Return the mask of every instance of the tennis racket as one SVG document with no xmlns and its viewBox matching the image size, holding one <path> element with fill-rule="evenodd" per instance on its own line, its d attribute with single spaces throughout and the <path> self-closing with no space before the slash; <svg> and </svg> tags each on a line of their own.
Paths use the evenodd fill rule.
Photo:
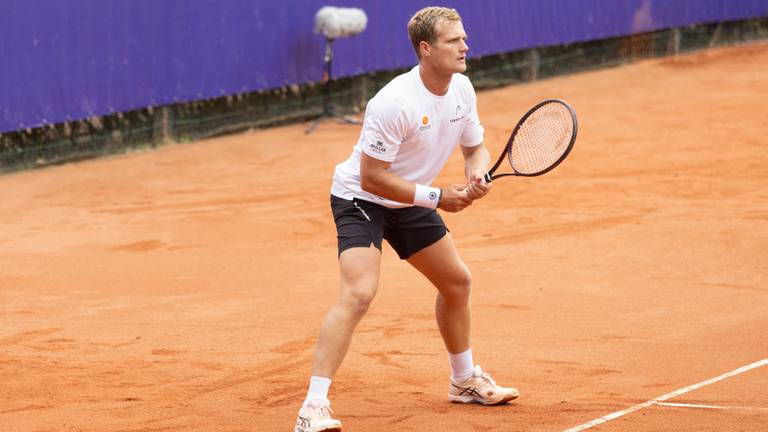
<svg viewBox="0 0 768 432">
<path fill-rule="evenodd" d="M 514 129 L 504 149 L 496 163 L 484 177 L 485 181 L 489 183 L 498 178 L 508 176 L 524 176 L 529 177 L 542 175 L 552 170 L 566 158 L 572 149 L 577 135 L 577 118 L 574 110 L 564 100 L 550 99 L 541 102 L 529 110 L 520 120 Z M 496 173 L 506 156 L 513 172 Z"/>
</svg>

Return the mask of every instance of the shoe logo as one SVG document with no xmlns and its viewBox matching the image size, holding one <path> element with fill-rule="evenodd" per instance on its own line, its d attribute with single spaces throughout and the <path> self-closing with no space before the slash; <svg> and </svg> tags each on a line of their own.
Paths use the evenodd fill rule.
<svg viewBox="0 0 768 432">
<path fill-rule="evenodd" d="M 460 390 L 461 390 L 458 395 L 460 396 L 465 395 L 469 395 L 477 397 L 482 397 L 477 391 L 475 387 L 462 387 L 457 385 L 453 383 L 451 383 L 454 387 Z"/>
<path fill-rule="evenodd" d="M 303 417 L 299 416 L 298 418 L 301 427 L 310 427 L 310 419 L 308 418 Z"/>
</svg>

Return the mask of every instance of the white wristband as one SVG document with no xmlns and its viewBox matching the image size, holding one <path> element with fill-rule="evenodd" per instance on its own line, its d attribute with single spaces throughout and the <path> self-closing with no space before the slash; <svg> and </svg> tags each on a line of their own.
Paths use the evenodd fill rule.
<svg viewBox="0 0 768 432">
<path fill-rule="evenodd" d="M 432 209 L 437 209 L 442 192 L 440 188 L 425 186 L 420 184 L 416 184 L 415 196 L 413 204 L 415 205 Z"/>
</svg>

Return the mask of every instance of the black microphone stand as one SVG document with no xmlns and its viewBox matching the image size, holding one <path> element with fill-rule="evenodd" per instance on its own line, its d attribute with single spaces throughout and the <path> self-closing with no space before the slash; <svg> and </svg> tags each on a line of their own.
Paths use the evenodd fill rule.
<svg viewBox="0 0 768 432">
<path fill-rule="evenodd" d="M 331 105 L 331 97 L 330 84 L 332 80 L 332 62 L 333 54 L 332 45 L 335 39 L 326 37 L 323 74 L 322 82 L 323 110 L 319 117 L 310 124 L 304 134 L 310 134 L 321 122 L 340 116 Z M 339 122 L 347 124 L 362 124 L 359 120 L 346 116 L 336 118 Z"/>
</svg>

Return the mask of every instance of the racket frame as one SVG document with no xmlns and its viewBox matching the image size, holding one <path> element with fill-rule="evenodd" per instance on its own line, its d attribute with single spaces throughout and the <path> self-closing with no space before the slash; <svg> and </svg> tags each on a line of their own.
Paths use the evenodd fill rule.
<svg viewBox="0 0 768 432">
<path fill-rule="evenodd" d="M 484 176 L 485 181 L 489 183 L 498 178 L 509 176 L 514 176 L 533 177 L 545 174 L 555 168 L 566 158 L 573 148 L 576 139 L 578 128 L 578 122 L 576 114 L 574 110 L 569 104 L 562 100 L 558 99 L 546 99 L 529 109 L 518 122 L 510 136 L 504 149 L 494 165 Z M 573 123 L 573 130 L 571 138 L 566 149 L 560 157 L 546 169 L 533 173 L 519 173 L 511 166 L 513 173 L 504 173 L 496 175 L 494 174 L 505 158 L 508 159 L 508 155 L 517 134 L 521 127 L 528 118 L 541 107 L 551 103 L 558 103 L 564 106 L 570 113 Z"/>
</svg>

